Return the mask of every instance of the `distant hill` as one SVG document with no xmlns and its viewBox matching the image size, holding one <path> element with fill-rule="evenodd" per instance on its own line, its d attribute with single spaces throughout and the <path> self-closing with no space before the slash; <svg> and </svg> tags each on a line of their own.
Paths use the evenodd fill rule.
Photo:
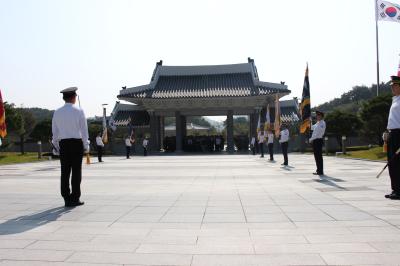
<svg viewBox="0 0 400 266">
<path fill-rule="evenodd" d="M 362 107 L 362 103 L 375 97 L 376 97 L 376 86 L 375 84 L 369 87 L 367 86 L 356 86 L 352 88 L 349 92 L 342 94 L 340 98 L 336 98 L 330 101 L 320 105 L 313 108 L 313 110 L 320 110 L 326 113 L 335 110 L 339 110 L 348 112 L 357 113 L 360 109 Z M 391 89 L 390 85 L 382 83 L 380 86 L 379 94 L 381 95 L 391 93 Z"/>
<path fill-rule="evenodd" d="M 51 120 L 54 112 L 54 110 L 43 109 L 41 108 L 34 107 L 32 108 L 19 108 L 31 113 L 35 119 L 36 122 L 40 122 L 44 120 Z"/>
</svg>

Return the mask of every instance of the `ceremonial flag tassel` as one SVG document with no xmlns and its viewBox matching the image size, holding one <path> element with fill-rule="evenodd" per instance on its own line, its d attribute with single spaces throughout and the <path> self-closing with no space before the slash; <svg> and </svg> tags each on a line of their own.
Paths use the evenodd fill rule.
<svg viewBox="0 0 400 266">
<path fill-rule="evenodd" d="M 304 134 L 308 129 L 311 129 L 311 117 L 310 96 L 310 90 L 309 79 L 308 74 L 309 76 L 308 63 L 307 65 L 305 74 L 304 85 L 303 84 L 302 100 L 300 106 L 301 121 L 300 128 L 300 133 Z"/>
</svg>

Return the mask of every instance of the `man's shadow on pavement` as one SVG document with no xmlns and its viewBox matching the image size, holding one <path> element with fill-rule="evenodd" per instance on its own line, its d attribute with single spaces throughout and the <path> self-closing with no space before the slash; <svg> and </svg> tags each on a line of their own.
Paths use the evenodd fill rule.
<svg viewBox="0 0 400 266">
<path fill-rule="evenodd" d="M 22 233 L 36 228 L 44 225 L 53 221 L 55 221 L 63 215 L 70 212 L 73 208 L 58 207 L 56 208 L 49 209 L 41 212 L 28 215 L 21 216 L 7 221 L 0 224 L 0 235 L 6 235 Z"/>
</svg>

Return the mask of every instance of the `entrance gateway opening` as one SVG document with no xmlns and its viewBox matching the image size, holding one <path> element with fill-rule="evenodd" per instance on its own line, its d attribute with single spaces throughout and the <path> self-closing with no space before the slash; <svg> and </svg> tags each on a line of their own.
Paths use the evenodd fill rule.
<svg viewBox="0 0 400 266">
<path fill-rule="evenodd" d="M 132 104 L 122 104 L 118 100 L 110 116 L 119 131 L 133 132 L 137 143 L 141 143 L 141 139 L 148 137 L 150 150 L 155 151 L 163 150 L 181 152 L 196 152 L 220 151 L 225 150 L 231 154 L 242 145 L 237 143 L 248 143 L 249 138 L 256 135 L 257 125 L 260 117 L 264 123 L 265 116 L 260 115 L 268 105 L 272 108 L 276 100 L 291 93 L 283 82 L 279 83 L 264 82 L 259 80 L 256 66 L 253 59 L 249 58 L 247 63 L 223 65 L 189 66 L 164 66 L 162 61 L 157 62 L 149 84 L 129 88 L 124 87 L 119 91 L 118 99 L 126 101 Z M 226 116 L 223 132 L 214 131 L 198 122 L 204 116 Z M 247 141 L 238 141 L 239 136 L 234 137 L 234 116 L 245 119 L 248 127 Z M 293 108 L 289 108 L 291 113 L 281 115 L 292 117 L 296 120 L 298 111 L 297 100 L 293 101 Z"/>
</svg>

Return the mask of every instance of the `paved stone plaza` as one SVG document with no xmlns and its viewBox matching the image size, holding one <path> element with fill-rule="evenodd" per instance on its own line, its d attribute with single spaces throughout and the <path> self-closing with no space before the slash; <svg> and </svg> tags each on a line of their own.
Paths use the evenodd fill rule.
<svg viewBox="0 0 400 266">
<path fill-rule="evenodd" d="M 190 265 L 194 266 L 233 265 L 400 265 L 400 201 L 387 200 L 383 197 L 390 189 L 387 171 L 378 181 L 375 176 L 384 165 L 383 163 L 334 158 L 325 158 L 326 177 L 321 178 L 310 175 L 315 169 L 313 157 L 308 155 L 289 154 L 289 168 L 281 168 L 281 155 L 275 156 L 279 161 L 272 163 L 257 156 L 245 155 L 153 156 L 128 159 L 121 157 L 104 157 L 105 163 L 95 163 L 83 166 L 82 199 L 86 202 L 84 206 L 65 209 L 59 191 L 59 161 L 17 165 L 0 166 L 0 265 Z"/>
</svg>

